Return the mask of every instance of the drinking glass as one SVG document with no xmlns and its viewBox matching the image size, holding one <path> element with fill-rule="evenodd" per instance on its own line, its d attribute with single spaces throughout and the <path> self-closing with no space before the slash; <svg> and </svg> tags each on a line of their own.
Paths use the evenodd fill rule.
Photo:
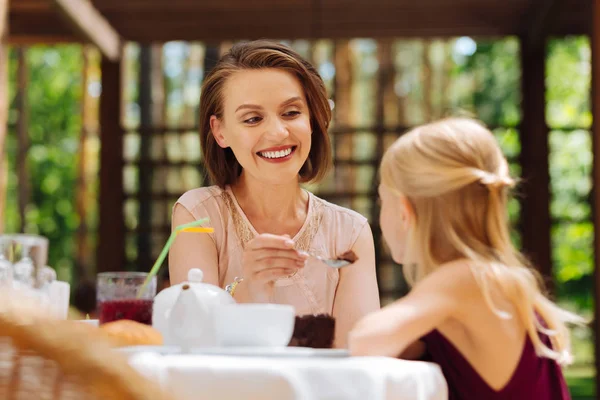
<svg viewBox="0 0 600 400">
<path fill-rule="evenodd" d="M 97 275 L 97 305 L 99 317 L 99 323 L 102 324 L 117 320 L 126 319 L 135 321 L 149 325 L 152 325 L 152 312 L 153 300 L 156 294 L 156 276 L 153 276 L 145 288 L 142 289 L 143 284 L 148 277 L 148 273 L 138 272 L 104 272 Z"/>
</svg>

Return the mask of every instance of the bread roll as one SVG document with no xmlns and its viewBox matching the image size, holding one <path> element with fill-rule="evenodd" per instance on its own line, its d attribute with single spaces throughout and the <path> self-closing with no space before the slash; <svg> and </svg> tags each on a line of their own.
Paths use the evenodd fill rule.
<svg viewBox="0 0 600 400">
<path fill-rule="evenodd" d="M 155 329 L 150 326 L 131 320 L 117 320 L 101 325 L 100 328 L 110 339 L 114 346 L 118 347 L 142 345 L 163 345 L 163 340 L 162 335 Z"/>
</svg>

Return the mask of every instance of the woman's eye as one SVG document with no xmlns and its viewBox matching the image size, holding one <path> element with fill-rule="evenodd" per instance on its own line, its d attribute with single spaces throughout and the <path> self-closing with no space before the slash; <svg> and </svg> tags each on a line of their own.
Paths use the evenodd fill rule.
<svg viewBox="0 0 600 400">
<path fill-rule="evenodd" d="M 255 124 L 261 121 L 263 119 L 260 117 L 252 117 L 243 121 L 244 123 L 251 124 Z"/>
<path fill-rule="evenodd" d="M 289 111 L 283 114 L 284 116 L 289 117 L 294 117 L 301 114 L 301 112 L 296 110 L 292 111 Z"/>
</svg>

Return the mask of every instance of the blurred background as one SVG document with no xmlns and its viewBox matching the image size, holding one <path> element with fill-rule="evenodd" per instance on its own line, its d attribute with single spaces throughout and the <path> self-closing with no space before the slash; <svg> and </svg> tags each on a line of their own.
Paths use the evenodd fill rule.
<svg viewBox="0 0 600 400">
<path fill-rule="evenodd" d="M 48 262 L 74 288 L 72 299 L 80 309 L 93 308 L 89 300 L 96 272 L 115 270 L 148 271 L 169 235 L 172 203 L 186 190 L 208 184 L 202 161 L 197 122 L 201 80 L 235 40 L 269 38 L 289 44 L 317 67 L 335 104 L 331 136 L 336 166 L 324 182 L 309 187 L 319 196 L 368 216 L 376 239 L 379 284 L 384 305 L 407 293 L 400 266 L 394 265 L 380 236 L 376 198 L 378 163 L 387 146 L 410 127 L 444 116 L 463 115 L 479 117 L 494 131 L 511 165 L 512 174 L 523 179 L 510 208 L 514 242 L 532 258 L 546 279 L 552 295 L 565 306 L 595 321 L 594 273 L 597 268 L 594 214 L 594 169 L 593 96 L 598 67 L 592 47 L 600 48 L 600 16 L 593 0 L 422 0 L 418 3 L 406 0 L 271 0 L 206 2 L 189 0 L 8 0 L 0 0 L 0 28 L 4 9 L 3 45 L 0 55 L 0 125 L 0 147 L 4 141 L 0 181 L 0 213 L 3 232 L 40 234 L 50 239 Z M 574 329 L 575 365 L 565 370 L 574 398 L 596 398 L 595 335 L 591 326 Z"/>
</svg>

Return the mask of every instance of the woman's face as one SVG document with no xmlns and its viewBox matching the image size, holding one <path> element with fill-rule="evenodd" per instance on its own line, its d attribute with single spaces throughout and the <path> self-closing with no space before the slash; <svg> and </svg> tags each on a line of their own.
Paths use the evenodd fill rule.
<svg viewBox="0 0 600 400">
<path fill-rule="evenodd" d="M 308 157 L 311 146 L 311 135 L 310 114 L 304 91 L 299 81 L 290 73 L 277 69 L 264 69 L 260 70 L 243 70 L 235 73 L 228 78 L 223 88 L 223 118 L 211 117 L 211 129 L 218 144 L 223 148 L 230 147 L 243 169 L 243 173 L 259 181 L 272 184 L 282 184 L 298 180 L 298 173 Z"/>
</svg>

